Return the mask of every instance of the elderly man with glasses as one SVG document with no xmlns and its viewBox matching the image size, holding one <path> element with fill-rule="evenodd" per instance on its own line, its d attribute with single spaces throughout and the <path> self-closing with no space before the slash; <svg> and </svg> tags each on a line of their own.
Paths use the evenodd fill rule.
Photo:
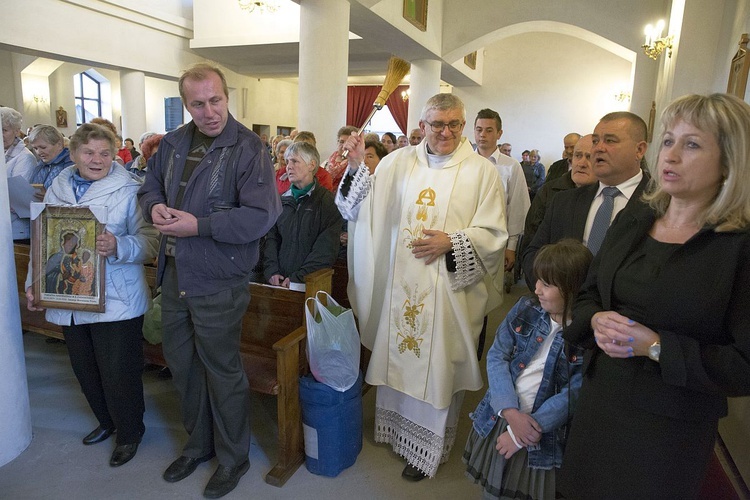
<svg viewBox="0 0 750 500">
<path fill-rule="evenodd" d="M 481 372 L 475 352 L 485 313 L 501 303 L 503 254 L 507 239 L 504 187 L 495 167 L 476 153 L 462 133 L 466 121 L 464 104 L 452 94 L 439 94 L 427 100 L 419 124 L 425 140 L 414 146 L 398 149 L 384 158 L 373 175 L 364 165 L 365 144 L 363 138 L 353 133 L 344 146 L 349 152 L 349 168 L 335 199 L 343 216 L 349 221 L 349 296 L 360 322 L 363 344 L 372 351 L 366 381 L 377 387 L 375 441 L 389 443 L 408 462 L 401 476 L 414 482 L 435 474 L 439 464 L 446 461 L 454 439 L 464 391 L 482 388 Z"/>
</svg>

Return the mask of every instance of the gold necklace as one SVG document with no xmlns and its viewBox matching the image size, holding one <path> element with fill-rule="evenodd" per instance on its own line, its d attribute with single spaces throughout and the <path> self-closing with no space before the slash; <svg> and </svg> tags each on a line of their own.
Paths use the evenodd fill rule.
<svg viewBox="0 0 750 500">
<path fill-rule="evenodd" d="M 672 226 L 668 225 L 664 219 L 662 219 L 662 224 L 664 228 L 673 230 L 676 229 L 681 229 L 687 227 L 699 228 L 699 224 L 695 223 L 696 222 L 687 223 L 679 225 L 674 225 Z"/>
</svg>

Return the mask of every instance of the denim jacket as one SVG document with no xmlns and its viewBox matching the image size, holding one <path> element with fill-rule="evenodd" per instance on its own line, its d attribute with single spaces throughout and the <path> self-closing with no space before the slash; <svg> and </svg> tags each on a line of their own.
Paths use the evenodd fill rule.
<svg viewBox="0 0 750 500">
<path fill-rule="evenodd" d="M 508 408 L 518 408 L 519 404 L 514 382 L 543 343 L 550 330 L 549 315 L 529 297 L 522 297 L 511 310 L 497 330 L 494 342 L 487 355 L 487 366 L 489 389 L 471 416 L 475 431 L 485 439 L 499 420 L 498 411 Z M 568 422 L 578 396 L 582 381 L 581 371 L 583 356 L 581 351 L 571 351 L 567 360 L 561 332 L 558 332 L 553 342 L 544 368 L 542 380 L 535 399 L 531 415 L 542 428 L 542 436 L 539 444 L 528 447 L 528 464 L 530 468 L 550 469 L 561 465 Z"/>
</svg>

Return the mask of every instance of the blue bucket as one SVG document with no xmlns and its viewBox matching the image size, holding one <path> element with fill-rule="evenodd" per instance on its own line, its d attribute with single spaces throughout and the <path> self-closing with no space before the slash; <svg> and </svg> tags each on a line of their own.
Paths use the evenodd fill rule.
<svg viewBox="0 0 750 500">
<path fill-rule="evenodd" d="M 349 389 L 343 393 L 315 380 L 311 374 L 300 378 L 300 396 L 307 468 L 311 473 L 331 477 L 335 477 L 343 470 L 354 464 L 358 455 L 362 448 L 362 404 L 361 391 L 363 379 L 360 372 L 357 382 Z"/>
</svg>

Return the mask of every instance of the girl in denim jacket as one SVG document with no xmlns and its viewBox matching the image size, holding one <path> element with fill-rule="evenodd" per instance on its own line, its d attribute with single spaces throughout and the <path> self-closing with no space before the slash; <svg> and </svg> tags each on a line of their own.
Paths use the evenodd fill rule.
<svg viewBox="0 0 750 500">
<path fill-rule="evenodd" d="M 474 424 L 463 454 L 469 478 L 484 487 L 484 498 L 516 498 L 551 499 L 555 498 L 555 468 L 560 468 L 565 439 L 565 432 L 582 380 L 581 368 L 582 354 L 578 352 L 565 352 L 561 328 L 569 322 L 572 304 L 585 279 L 592 256 L 588 249 L 578 241 L 567 239 L 541 248 L 534 262 L 534 273 L 537 278 L 535 289 L 538 301 L 525 296 L 513 307 L 497 330 L 494 342 L 488 353 L 487 362 L 489 389 L 471 416 Z"/>
</svg>

